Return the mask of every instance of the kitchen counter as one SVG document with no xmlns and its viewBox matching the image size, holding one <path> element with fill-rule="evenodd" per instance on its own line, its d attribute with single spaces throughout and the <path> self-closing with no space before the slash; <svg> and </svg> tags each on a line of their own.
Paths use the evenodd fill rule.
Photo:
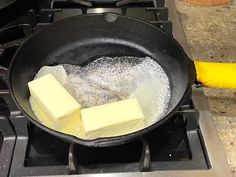
<svg viewBox="0 0 236 177">
<path fill-rule="evenodd" d="M 176 5 L 190 49 L 193 59 L 196 59 L 204 61 L 227 62 L 236 62 L 236 0 L 233 0 L 232 4 L 228 5 L 211 7 L 204 7 L 191 5 L 179 0 L 175 0 Z M 221 140 L 230 167 L 235 177 L 236 175 L 236 90 L 228 90 L 208 88 L 204 88 L 204 92 L 207 98 L 211 114 L 217 128 L 218 134 Z"/>
</svg>

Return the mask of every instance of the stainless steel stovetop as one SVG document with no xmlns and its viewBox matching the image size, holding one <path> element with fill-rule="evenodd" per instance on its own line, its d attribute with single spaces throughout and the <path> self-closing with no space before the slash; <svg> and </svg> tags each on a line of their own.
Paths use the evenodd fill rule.
<svg viewBox="0 0 236 177">
<path fill-rule="evenodd" d="M 161 147 L 156 143 L 154 147 L 158 149 L 157 154 L 153 157 L 153 150 L 150 141 L 142 140 L 140 149 L 141 159 L 136 161 L 136 154 L 132 152 L 132 148 L 137 151 L 139 144 L 128 145 L 119 149 L 99 150 L 100 158 L 107 156 L 113 156 L 113 151 L 118 152 L 122 151 L 122 155 L 130 158 L 121 157 L 123 164 L 109 163 L 101 167 L 99 171 L 96 171 L 98 164 L 89 165 L 85 163 L 83 168 L 80 163 L 81 152 L 89 152 L 90 156 L 85 156 L 85 161 L 87 162 L 86 158 L 94 158 L 91 155 L 95 150 L 86 149 L 86 151 L 81 151 L 82 147 L 76 147 L 76 145 L 61 142 L 34 128 L 27 120 L 24 116 L 20 115 L 18 111 L 10 100 L 9 93 L 3 83 L 0 82 L 0 96 L 8 103 L 7 107 L 0 99 L 0 107 L 2 106 L 14 111 L 9 112 L 4 109 L 0 109 L 0 176 L 66 176 L 70 173 L 70 176 L 88 177 L 92 176 L 127 177 L 217 177 L 230 177 L 232 176 L 215 127 L 212 119 L 209 110 L 202 88 L 193 87 L 190 95 L 191 103 L 187 103 L 176 115 L 182 118 L 176 118 L 176 123 L 168 125 L 174 129 L 163 129 L 168 137 L 173 137 L 166 141 L 167 146 Z M 188 55 L 191 56 L 190 51 L 175 6 L 174 0 L 124 0 L 120 1 L 114 0 L 109 1 L 101 0 L 88 1 L 74 0 L 69 1 L 65 0 L 42 0 L 40 6 L 41 9 L 28 10 L 29 18 L 20 18 L 6 26 L 0 29 L 0 65 L 7 66 L 10 62 L 6 59 L 13 55 L 20 43 L 24 40 L 26 36 L 48 25 L 53 21 L 56 21 L 69 16 L 87 13 L 93 13 L 114 12 L 142 18 L 170 34 L 180 43 Z M 152 140 L 156 138 L 158 143 L 165 141 L 160 134 L 164 132 L 158 132 L 152 136 Z M 186 123 L 186 132 L 181 134 L 182 129 L 177 129 Z M 152 158 L 155 158 L 155 163 L 147 163 Z M 99 162 L 108 162 L 113 158 L 106 160 L 100 160 Z M 115 158 L 120 163 L 119 153 Z M 183 139 L 178 139 L 179 132 L 183 137 Z M 158 19 L 153 19 L 153 12 Z M 172 136 L 170 131 L 175 134 L 178 136 Z M 36 11 L 38 16 L 33 16 Z M 53 146 L 53 142 L 56 147 L 57 151 Z M 151 3 L 155 7 L 150 7 Z M 118 168 L 114 168 L 117 164 Z"/>
</svg>

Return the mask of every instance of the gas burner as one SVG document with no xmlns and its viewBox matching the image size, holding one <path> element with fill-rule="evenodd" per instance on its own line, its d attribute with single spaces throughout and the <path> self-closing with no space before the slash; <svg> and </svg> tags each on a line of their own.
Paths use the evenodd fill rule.
<svg viewBox="0 0 236 177">
<path fill-rule="evenodd" d="M 92 174 L 97 176 L 106 174 L 110 176 L 119 177 L 127 176 L 134 177 L 142 176 L 159 177 L 181 177 L 185 176 L 192 177 L 198 176 L 207 177 L 214 177 L 231 176 L 231 174 L 212 120 L 210 116 L 208 107 L 203 93 L 201 88 L 192 88 L 192 92 L 189 92 L 188 100 L 184 103 L 179 111 L 172 117 L 168 123 L 150 133 L 144 137 L 132 142 L 120 146 L 101 148 L 91 148 L 68 143 L 56 138 L 40 129 L 29 122 L 20 112 L 13 102 L 5 84 L 0 81 L 0 176 L 46 176 L 51 175 L 55 176 L 66 175 L 84 176 L 84 174 Z M 141 19 L 157 27 L 176 39 L 182 46 L 190 57 L 189 50 L 183 30 L 176 11 L 175 5 L 173 0 L 115 0 L 108 1 L 104 0 L 40 0 L 34 1 L 22 0 L 24 7 L 19 14 L 10 18 L 0 29 L 0 65 L 3 69 L 8 67 L 12 57 L 20 45 L 31 35 L 35 32 L 54 22 L 71 16 L 80 15 L 91 13 L 98 13 L 111 12 L 130 16 Z"/>
</svg>

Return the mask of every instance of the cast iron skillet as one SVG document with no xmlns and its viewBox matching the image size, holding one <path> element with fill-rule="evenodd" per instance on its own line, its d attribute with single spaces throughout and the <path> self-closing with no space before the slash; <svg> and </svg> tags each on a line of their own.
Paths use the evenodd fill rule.
<svg viewBox="0 0 236 177">
<path fill-rule="evenodd" d="M 101 147 L 102 146 L 112 146 L 122 144 L 138 138 L 158 127 L 166 122 L 175 112 L 186 98 L 186 94 L 195 80 L 195 71 L 193 62 L 187 56 L 179 44 L 174 39 L 155 27 L 145 22 L 132 18 L 110 13 L 105 14 L 94 14 L 72 17 L 53 24 L 35 34 L 30 38 L 19 48 L 12 61 L 9 68 L 8 73 L 9 88 L 13 99 L 19 109 L 29 120 L 42 129 L 54 135 L 70 142 L 77 143 L 87 146 Z M 169 79 L 171 91 L 171 96 L 166 115 L 161 120 L 150 126 L 142 130 L 129 134 L 121 136 L 108 138 L 100 138 L 93 140 L 84 140 L 58 132 L 47 127 L 38 122 L 34 114 L 31 109 L 29 101 L 29 92 L 27 83 L 33 79 L 35 75 L 42 66 L 49 65 L 68 64 L 85 65 L 102 56 L 140 56 L 142 57 L 149 56 L 161 65 L 167 74 Z"/>
</svg>

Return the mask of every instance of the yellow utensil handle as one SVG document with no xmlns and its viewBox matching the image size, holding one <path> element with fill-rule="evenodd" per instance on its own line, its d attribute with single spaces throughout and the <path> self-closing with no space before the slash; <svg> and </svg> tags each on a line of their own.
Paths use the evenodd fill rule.
<svg viewBox="0 0 236 177">
<path fill-rule="evenodd" d="M 236 89 L 236 64 L 232 63 L 218 63 L 206 62 L 194 61 L 194 63 L 196 71 L 197 81 L 205 86 L 218 88 L 235 89 Z"/>
</svg>

